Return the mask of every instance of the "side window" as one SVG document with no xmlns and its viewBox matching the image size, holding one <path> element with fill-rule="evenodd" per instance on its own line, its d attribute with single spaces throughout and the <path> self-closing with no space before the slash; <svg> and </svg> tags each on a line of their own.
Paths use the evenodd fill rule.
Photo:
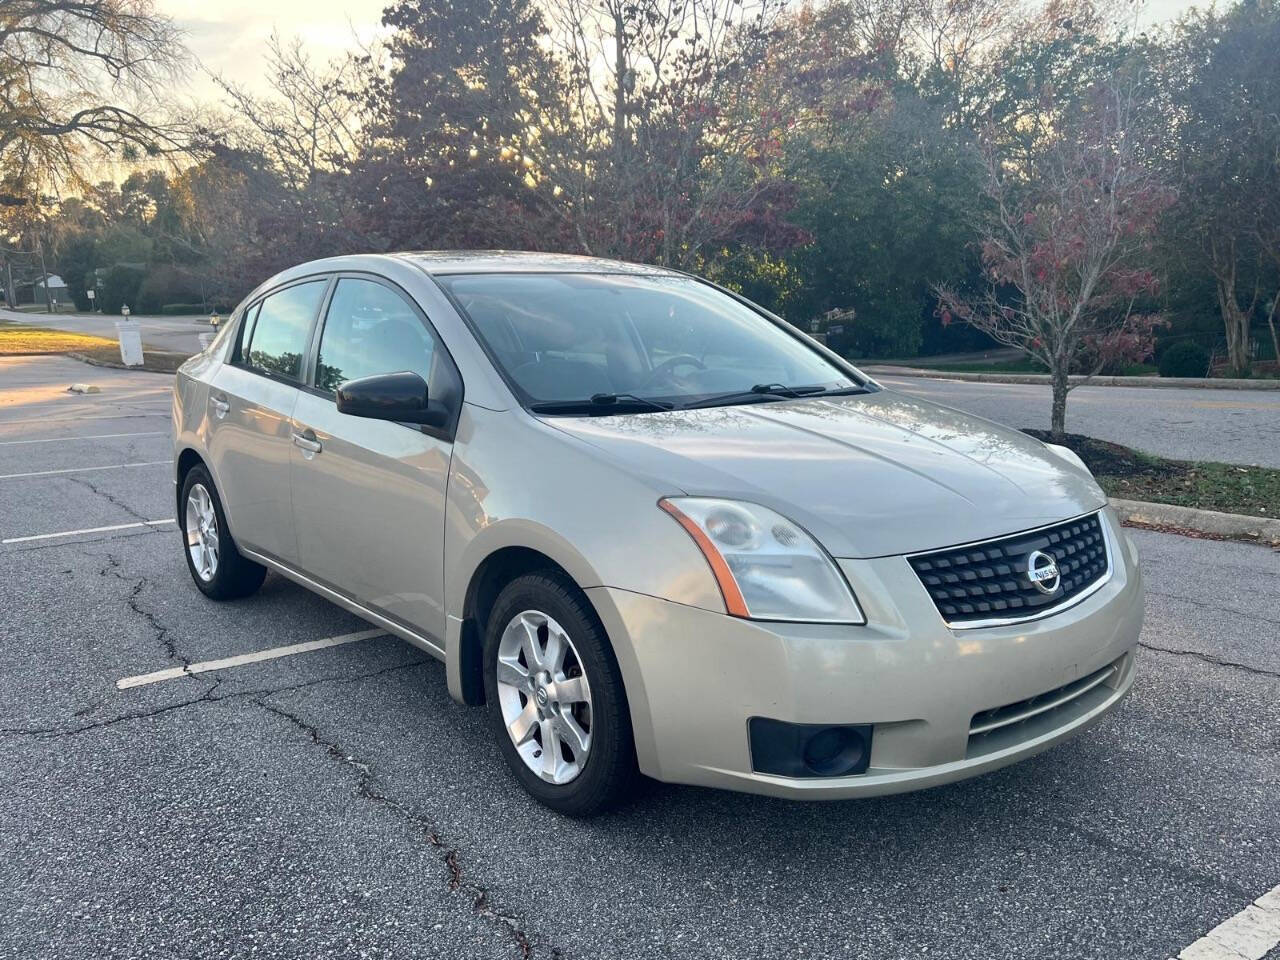
<svg viewBox="0 0 1280 960">
<path fill-rule="evenodd" d="M 382 284 L 357 278 L 344 278 L 339 281 L 328 309 L 320 342 L 316 374 L 316 388 L 331 393 L 344 381 L 373 375 L 405 371 L 416 372 L 429 383 L 435 344 L 432 336 L 418 315 L 401 296 Z"/>
<path fill-rule="evenodd" d="M 247 367 L 298 381 L 302 380 L 302 365 L 311 325 L 328 282 L 320 279 L 290 287 L 263 300 L 251 329 L 246 328 L 248 340 L 242 345 L 241 355 Z"/>
</svg>

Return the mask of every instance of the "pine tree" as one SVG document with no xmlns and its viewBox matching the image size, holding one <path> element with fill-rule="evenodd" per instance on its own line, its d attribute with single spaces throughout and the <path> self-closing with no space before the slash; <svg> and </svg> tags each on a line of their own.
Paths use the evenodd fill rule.
<svg viewBox="0 0 1280 960">
<path fill-rule="evenodd" d="M 389 43 L 391 70 L 371 84 L 367 104 L 374 119 L 368 156 L 357 166 L 368 187 L 355 193 L 367 198 L 369 230 L 391 247 L 535 246 L 548 243 L 546 207 L 555 200 L 544 163 L 542 142 L 553 125 L 563 89 L 557 62 L 538 41 L 547 32 L 539 11 L 530 0 L 477 0 L 460 5 L 446 0 L 403 0 L 385 11 L 382 23 L 395 31 Z"/>
</svg>

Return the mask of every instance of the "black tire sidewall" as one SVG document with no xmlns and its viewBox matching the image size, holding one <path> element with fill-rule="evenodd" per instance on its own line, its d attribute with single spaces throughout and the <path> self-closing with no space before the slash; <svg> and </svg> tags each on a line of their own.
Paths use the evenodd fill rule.
<svg viewBox="0 0 1280 960">
<path fill-rule="evenodd" d="M 486 701 L 499 748 L 510 769 L 528 793 L 544 805 L 571 816 L 590 816 L 622 802 L 634 780 L 635 758 L 631 724 L 621 674 L 607 636 L 586 596 L 566 577 L 550 572 L 518 577 L 499 593 L 487 620 L 482 663 Z M 590 685 L 592 701 L 592 743 L 584 768 L 574 780 L 562 785 L 548 783 L 527 767 L 510 739 L 498 699 L 496 672 L 497 652 L 503 630 L 516 614 L 529 609 L 539 610 L 556 620 L 568 632 Z"/>
<path fill-rule="evenodd" d="M 240 555 L 231 536 L 217 489 L 205 466 L 198 465 L 191 468 L 184 477 L 181 494 L 178 525 L 181 533 L 184 556 L 193 581 L 200 591 L 212 599 L 221 600 L 243 596 L 256 590 L 265 575 L 265 569 Z M 196 570 L 187 547 L 186 528 L 186 508 L 191 489 L 197 484 L 202 485 L 209 494 L 214 510 L 218 536 L 218 563 L 214 576 L 208 581 L 203 580 Z"/>
</svg>

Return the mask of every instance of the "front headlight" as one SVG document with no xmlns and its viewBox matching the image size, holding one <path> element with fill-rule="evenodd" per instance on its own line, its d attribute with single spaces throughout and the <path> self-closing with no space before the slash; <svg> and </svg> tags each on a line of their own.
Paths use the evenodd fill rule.
<svg viewBox="0 0 1280 960">
<path fill-rule="evenodd" d="M 659 500 L 659 506 L 681 523 L 703 552 L 719 584 L 729 614 L 763 620 L 865 624 L 865 619 L 848 585 L 832 558 L 800 527 L 774 511 L 753 503 L 709 498 L 681 497 Z"/>
</svg>

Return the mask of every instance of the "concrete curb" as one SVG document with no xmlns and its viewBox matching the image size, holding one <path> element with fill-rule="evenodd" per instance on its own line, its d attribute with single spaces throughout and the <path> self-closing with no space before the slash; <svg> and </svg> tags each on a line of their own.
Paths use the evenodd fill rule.
<svg viewBox="0 0 1280 960">
<path fill-rule="evenodd" d="M 1280 390 L 1280 379 L 1234 379 L 1141 377 L 1127 376 L 1099 376 L 1088 379 L 1073 375 L 1070 379 L 1074 385 L 1138 387 L 1167 389 Z M 905 377 L 1015 384 L 1050 385 L 1050 376 L 1043 374 L 1010 374 L 974 373 L 879 365 L 859 365 L 859 369 L 875 377 Z"/>
<path fill-rule="evenodd" d="M 174 371 L 157 370 L 148 368 L 145 363 L 140 366 L 126 366 L 126 364 L 103 360 L 79 353 L 70 352 L 63 354 L 46 354 L 50 356 L 63 356 L 93 366 L 137 372 L 174 376 Z M 161 352 L 167 355 L 170 352 L 160 351 L 151 351 L 151 353 Z M 174 356 L 181 355 L 174 352 Z M 144 359 L 147 351 L 144 350 Z"/>
<path fill-rule="evenodd" d="M 1134 525 L 1187 531 L 1219 537 L 1257 542 L 1280 548 L 1280 520 L 1199 509 L 1174 505 L 1118 499 L 1113 498 L 1110 502 L 1123 522 Z"/>
</svg>

